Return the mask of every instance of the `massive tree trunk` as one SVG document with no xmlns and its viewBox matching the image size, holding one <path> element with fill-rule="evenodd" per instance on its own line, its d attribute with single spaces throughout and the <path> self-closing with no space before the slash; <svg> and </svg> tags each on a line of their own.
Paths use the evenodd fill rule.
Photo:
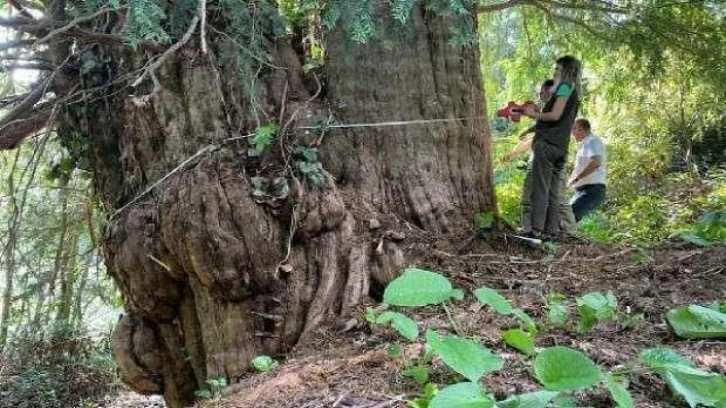
<svg viewBox="0 0 726 408">
<path fill-rule="evenodd" d="M 250 359 L 259 354 L 281 354 L 333 318 L 349 315 L 374 284 L 382 285 L 394 277 L 406 263 L 406 255 L 397 244 L 411 225 L 438 234 L 469 228 L 475 212 L 495 210 L 491 179 L 490 141 L 476 48 L 450 46 L 445 18 L 426 15 L 422 7 L 414 9 L 410 30 L 398 45 L 380 42 L 352 47 L 340 35 L 327 38 L 327 81 L 322 85 L 303 75 L 301 56 L 285 38 L 267 42 L 269 62 L 254 81 L 259 92 L 252 99 L 240 82 L 234 64 L 221 64 L 191 42 L 159 68 L 161 88 L 146 104 L 112 91 L 105 99 L 68 110 L 61 133 L 70 138 L 80 130 L 90 139 L 90 156 L 98 193 L 111 216 L 104 241 L 107 266 L 125 296 L 127 313 L 120 320 L 114 336 L 114 350 L 126 381 L 140 393 L 163 393 L 170 407 L 186 405 L 207 378 L 224 376 L 233 381 L 248 370 Z M 270 121 L 281 126 L 273 145 L 259 157 L 250 150 L 246 136 Z M 93 58 L 107 62 L 97 75 L 122 75 L 117 50 L 94 49 Z M 332 116 L 339 124 L 415 121 L 403 126 L 381 124 L 371 127 L 300 129 Z M 318 147 L 317 158 L 301 149 Z"/>
</svg>

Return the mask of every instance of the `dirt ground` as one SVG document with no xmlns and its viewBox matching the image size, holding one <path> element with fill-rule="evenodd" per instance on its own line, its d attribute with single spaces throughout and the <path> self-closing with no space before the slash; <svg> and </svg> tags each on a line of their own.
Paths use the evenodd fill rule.
<svg viewBox="0 0 726 408">
<path fill-rule="evenodd" d="M 677 338 L 664 322 L 664 312 L 677 305 L 709 302 L 726 298 L 726 247 L 699 248 L 679 243 L 670 243 L 644 250 L 631 247 L 596 244 L 580 241 L 534 249 L 509 235 L 495 239 L 475 239 L 421 240 L 408 246 L 407 252 L 417 255 L 415 266 L 443 273 L 468 294 L 464 301 L 457 303 L 453 311 L 466 335 L 478 337 L 506 361 L 504 369 L 484 377 L 483 383 L 499 399 L 515 394 L 542 389 L 527 371 L 524 357 L 500 343 L 500 332 L 513 322 L 481 308 L 470 295 L 473 290 L 484 285 L 497 289 L 513 303 L 537 318 L 544 317 L 544 296 L 553 293 L 562 293 L 570 299 L 588 292 L 612 290 L 617 297 L 619 310 L 644 314 L 645 321 L 629 328 L 616 323 L 597 326 L 593 332 L 583 336 L 565 328 L 547 330 L 538 336 L 537 347 L 562 345 L 581 349 L 606 370 L 625 369 L 634 365 L 640 349 L 662 345 L 672 348 L 692 359 L 700 368 L 726 374 L 726 341 L 688 341 Z M 390 330 L 371 328 L 363 322 L 361 309 L 360 324 L 344 333 L 330 329 L 320 331 L 317 340 L 301 345 L 275 372 L 255 375 L 230 388 L 219 406 L 240 408 L 267 407 L 311 408 L 316 407 L 406 407 L 406 400 L 419 395 L 420 389 L 412 380 L 401 375 L 402 360 L 388 356 L 387 346 L 400 338 Z M 652 374 L 631 375 L 628 387 L 635 399 L 637 408 L 686 406 L 671 396 L 664 382 Z M 441 330 L 450 330 L 447 318 L 439 308 L 418 308 L 415 317 L 424 326 Z M 612 402 L 604 388 L 577 394 L 579 405 L 589 407 L 613 407 Z M 436 364 L 431 377 L 441 386 L 453 378 L 447 369 Z M 414 354 L 413 346 L 409 346 L 406 354 Z"/>
<path fill-rule="evenodd" d="M 631 328 L 618 323 L 600 324 L 589 334 L 577 334 L 571 327 L 541 331 L 537 339 L 537 347 L 561 345 L 582 350 L 605 370 L 621 370 L 635 367 L 639 350 L 660 345 L 672 348 L 693 360 L 699 368 L 724 374 L 726 370 L 726 341 L 689 341 L 677 338 L 665 323 L 664 312 L 677 305 L 709 302 L 726 299 L 726 247 L 700 248 L 680 243 L 669 243 L 643 250 L 632 247 L 597 244 L 579 241 L 533 248 L 508 235 L 494 239 L 420 239 L 408 245 L 407 253 L 414 254 L 414 266 L 442 273 L 468 294 L 463 302 L 457 302 L 452 311 L 465 335 L 478 338 L 505 361 L 503 370 L 484 376 L 483 383 L 499 400 L 511 395 L 542 389 L 530 373 L 525 357 L 501 343 L 501 331 L 513 325 L 512 319 L 495 315 L 475 302 L 471 292 L 484 285 L 497 289 L 513 303 L 537 319 L 543 318 L 545 295 L 553 293 L 565 294 L 569 300 L 591 291 L 613 291 L 618 300 L 618 310 L 644 314 L 645 320 Z M 265 407 L 313 408 L 321 407 L 362 408 L 406 407 L 406 401 L 421 394 L 420 387 L 402 375 L 402 359 L 388 357 L 387 346 L 402 339 L 390 329 L 371 328 L 364 321 L 362 307 L 356 326 L 344 332 L 331 328 L 320 330 L 316 339 L 301 345 L 273 372 L 252 375 L 227 390 L 223 398 L 205 406 L 244 408 Z M 673 397 L 662 380 L 650 373 L 629 375 L 628 388 L 634 397 L 638 408 L 686 407 Z M 452 330 L 441 308 L 417 308 L 414 317 L 424 329 Z M 580 407 L 614 407 L 607 391 L 600 387 L 576 395 Z M 435 361 L 431 379 L 442 388 L 455 379 L 450 371 Z M 417 354 L 421 345 L 411 345 L 406 348 L 407 355 Z"/>
</svg>

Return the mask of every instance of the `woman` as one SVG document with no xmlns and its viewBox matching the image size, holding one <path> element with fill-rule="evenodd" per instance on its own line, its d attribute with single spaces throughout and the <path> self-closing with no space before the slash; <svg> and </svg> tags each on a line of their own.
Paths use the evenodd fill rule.
<svg viewBox="0 0 726 408">
<path fill-rule="evenodd" d="M 555 75 L 555 89 L 554 96 L 550 98 L 540 113 L 530 106 L 522 112 L 527 116 L 536 120 L 533 144 L 532 183 L 531 203 L 532 209 L 532 236 L 539 237 L 545 234 L 558 234 L 560 225 L 558 205 L 564 193 L 559 186 L 559 180 L 564 177 L 564 170 L 571 130 L 579 109 L 581 93 L 581 62 L 570 55 L 559 58 L 556 62 Z"/>
</svg>

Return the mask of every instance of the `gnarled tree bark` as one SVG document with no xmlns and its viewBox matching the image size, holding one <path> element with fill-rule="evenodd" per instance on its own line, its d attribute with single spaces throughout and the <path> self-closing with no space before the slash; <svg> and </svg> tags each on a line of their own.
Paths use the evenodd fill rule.
<svg viewBox="0 0 726 408">
<path fill-rule="evenodd" d="M 208 378 L 224 376 L 233 381 L 249 369 L 250 360 L 258 354 L 282 354 L 329 319 L 349 314 L 368 294 L 372 283 L 380 286 L 391 280 L 406 263 L 406 254 L 398 247 L 399 230 L 411 225 L 438 234 L 469 228 L 475 212 L 495 210 L 491 172 L 491 142 L 484 104 L 477 48 L 450 46 L 447 21 L 416 6 L 404 44 L 351 46 L 340 35 L 327 38 L 327 84 L 321 97 L 314 81 L 304 77 L 301 57 L 286 39 L 268 40 L 269 63 L 254 80 L 258 92 L 252 99 L 241 87 L 233 64 L 220 64 L 190 42 L 156 72 L 162 88 L 143 104 L 110 87 L 104 99 L 81 103 L 65 112 L 59 132 L 67 139 L 80 133 L 89 139 L 90 164 L 94 172 L 96 189 L 111 217 L 103 240 L 107 266 L 123 292 L 128 313 L 121 318 L 114 336 L 114 350 L 125 380 L 140 393 L 163 393 L 170 407 L 184 407 Z M 245 136 L 259 126 L 260 122 L 279 122 L 281 129 L 271 150 L 260 157 L 251 154 Z M 294 147 L 317 147 L 325 186 L 317 186 L 298 172 Z M 122 76 L 119 46 L 100 46 L 93 50 L 98 60 L 109 61 L 97 75 Z M 301 129 L 331 115 L 340 123 L 380 123 L 369 127 Z M 288 186 L 290 194 L 272 194 L 272 189 Z M 373 218 L 384 227 L 371 232 L 368 227 Z M 390 121 L 413 121 L 405 126 L 393 126 Z M 173 170 L 190 157 L 197 157 L 181 169 Z M 136 55 L 124 59 L 142 65 Z M 93 80 L 94 71 L 82 75 Z"/>
</svg>

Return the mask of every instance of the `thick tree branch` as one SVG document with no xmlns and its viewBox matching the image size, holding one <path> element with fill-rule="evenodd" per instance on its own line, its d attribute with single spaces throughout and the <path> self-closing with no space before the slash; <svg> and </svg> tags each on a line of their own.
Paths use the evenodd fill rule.
<svg viewBox="0 0 726 408">
<path fill-rule="evenodd" d="M 24 93 L 22 94 L 10 95 L 4 96 L 4 97 L 0 99 L 0 109 L 4 109 L 11 105 L 12 105 L 25 99 L 28 95 L 28 93 Z"/>
<path fill-rule="evenodd" d="M 601 1 L 593 0 L 588 4 L 569 2 L 558 0 L 508 0 L 497 3 L 486 4 L 478 6 L 477 11 L 483 13 L 499 11 L 518 6 L 523 6 L 530 5 L 541 9 L 546 7 L 545 5 L 553 8 L 564 9 L 592 11 L 602 13 L 627 14 L 629 11 L 621 7 L 613 6 Z M 549 13 L 552 13 L 550 9 Z"/>
<path fill-rule="evenodd" d="M 479 5 L 477 9 L 478 12 L 485 13 L 499 11 L 531 2 L 528 0 L 509 0 L 498 3 L 495 3 L 483 5 Z"/>
<path fill-rule="evenodd" d="M 14 17 L 0 16 L 0 26 L 5 27 L 16 29 L 20 29 L 27 26 L 34 25 L 38 23 L 38 21 L 32 18 L 24 17 Z"/>
<path fill-rule="evenodd" d="M 35 105 L 40 100 L 47 90 L 52 77 L 48 77 L 38 83 L 27 95 L 24 100 L 4 116 L 0 120 L 0 127 L 1 127 L 19 118 L 24 116 L 30 112 Z"/>
<path fill-rule="evenodd" d="M 538 2 L 532 2 L 531 5 L 543 11 L 547 15 L 554 19 L 557 19 L 577 26 L 582 28 L 592 35 L 597 37 L 601 35 L 595 29 L 590 26 L 586 24 L 581 20 L 571 17 L 560 14 L 553 11 L 548 7 Z"/>
<path fill-rule="evenodd" d="M 26 10 L 25 6 L 18 1 L 16 0 L 8 0 L 8 4 L 9 4 L 17 10 L 20 14 L 21 15 L 28 18 L 33 18 L 32 14 L 31 14 Z"/>
<path fill-rule="evenodd" d="M 155 61 L 132 83 L 132 87 L 137 87 L 148 75 L 152 80 L 154 86 L 150 94 L 139 97 L 134 97 L 133 100 L 136 105 L 144 105 L 157 93 L 162 89 L 156 74 L 156 70 L 174 54 L 190 40 L 200 20 L 198 16 L 194 16 L 190 25 L 182 38 L 177 42 L 171 46 Z"/>
<path fill-rule="evenodd" d="M 5 72 L 20 69 L 29 70 L 50 71 L 55 70 L 53 66 L 47 63 L 37 62 L 18 62 L 16 63 L 0 63 L 0 71 Z"/>
<path fill-rule="evenodd" d="M 16 147 L 27 137 L 39 131 L 48 125 L 51 118 L 51 112 L 47 110 L 37 112 L 33 115 L 27 118 L 19 119 L 6 123 L 0 127 L 0 150 L 9 150 Z"/>
<path fill-rule="evenodd" d="M 0 61 L 17 61 L 24 62 L 43 63 L 47 64 L 51 62 L 39 55 L 36 56 L 31 54 L 29 55 L 20 55 L 10 54 L 8 55 L 0 55 Z"/>
<path fill-rule="evenodd" d="M 60 34 L 65 33 L 82 23 L 90 21 L 104 14 L 111 12 L 118 11 L 106 8 L 102 8 L 91 14 L 84 16 L 79 17 L 69 22 L 65 25 L 57 29 L 53 30 L 44 37 L 38 40 L 37 43 L 40 44 L 44 43 L 48 41 L 55 36 Z"/>
<path fill-rule="evenodd" d="M 84 30 L 78 27 L 71 27 L 68 31 L 61 34 L 71 37 L 80 43 L 92 43 L 108 45 L 127 45 L 122 37 L 118 35 L 92 32 Z M 139 45 L 143 50 L 155 53 L 163 52 L 165 49 L 163 45 L 156 43 L 146 42 Z"/>
<path fill-rule="evenodd" d="M 621 7 L 609 4 L 601 1 L 591 0 L 587 3 L 576 3 L 554 0 L 538 0 L 539 2 L 547 4 L 553 7 L 564 9 L 570 9 L 592 11 L 603 13 L 627 14 L 629 11 Z"/>
<path fill-rule="evenodd" d="M 0 43 L 0 52 L 5 51 L 12 49 L 30 46 L 36 42 L 34 40 L 24 39 L 19 39 L 21 40 L 16 40 Z"/>
</svg>

